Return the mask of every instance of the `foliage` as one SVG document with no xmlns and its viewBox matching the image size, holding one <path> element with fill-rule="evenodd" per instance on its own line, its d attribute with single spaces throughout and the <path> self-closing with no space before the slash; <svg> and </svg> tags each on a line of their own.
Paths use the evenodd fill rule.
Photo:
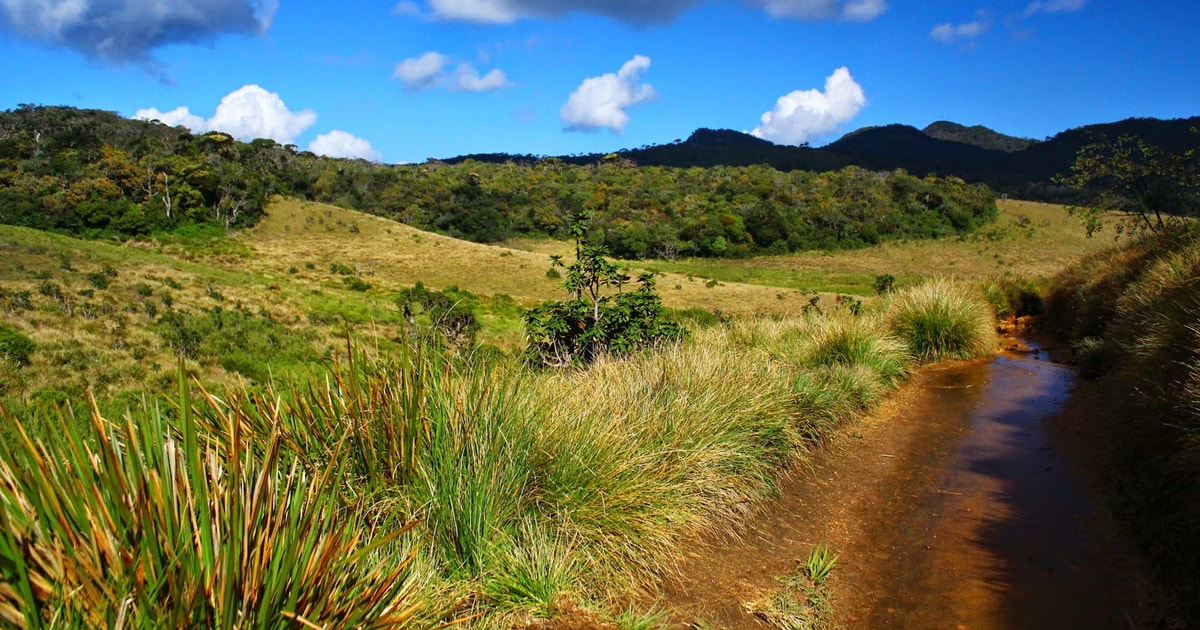
<svg viewBox="0 0 1200 630">
<path fill-rule="evenodd" d="M 522 235 L 570 237 L 570 217 L 585 211 L 594 218 L 587 239 L 624 258 L 732 257 L 820 248 L 853 248 L 897 238 L 924 238 L 968 232 L 996 217 L 993 192 L 956 178 L 916 177 L 901 171 L 873 172 L 839 163 L 822 173 L 783 170 L 762 166 L 695 168 L 656 166 L 633 167 L 629 160 L 594 160 L 576 166 L 559 160 L 511 160 L 503 165 L 472 161 L 392 166 L 318 156 L 263 139 L 244 144 L 222 133 L 192 134 L 180 127 L 123 119 L 113 113 L 64 107 L 23 106 L 0 114 L 0 205 L 5 223 L 88 236 L 177 238 L 190 243 L 257 222 L 272 195 L 288 195 L 370 212 L 416 226 L 479 242 L 493 242 Z"/>
<path fill-rule="evenodd" d="M 473 346 L 480 326 L 475 310 L 479 298 L 469 292 L 452 287 L 445 288 L 441 291 L 433 291 L 425 287 L 420 281 L 413 286 L 402 290 L 395 301 L 403 316 L 410 326 L 417 326 L 418 322 L 441 337 L 444 342 L 450 345 L 465 348 Z"/>
<path fill-rule="evenodd" d="M 0 356 L 19 366 L 28 365 L 30 358 L 36 347 L 33 341 L 25 334 L 7 325 L 0 324 Z"/>
<path fill-rule="evenodd" d="M 1129 219 L 1126 225 L 1118 226 L 1118 230 L 1147 231 L 1160 235 L 1184 220 L 1200 217 L 1200 156 L 1194 147 L 1179 154 L 1150 143 L 1140 137 L 1122 136 L 1114 142 L 1102 141 L 1087 145 L 1080 150 L 1071 167 L 1071 174 L 1059 180 L 1077 189 L 1089 191 L 1098 197 L 1098 205 L 1078 209 L 1090 235 L 1103 227 L 1103 210 L 1118 209 L 1126 213 Z"/>
<path fill-rule="evenodd" d="M 1091 417 L 1106 437 L 1115 471 L 1110 489 L 1121 514 L 1148 553 L 1157 573 L 1158 586 L 1183 601 L 1195 602 L 1200 592 L 1192 578 L 1200 568 L 1200 321 L 1196 320 L 1200 307 L 1200 235 L 1193 229 L 1170 228 L 1160 235 L 1147 234 L 1081 260 L 1055 278 L 1046 301 L 1046 319 L 1050 326 L 1073 343 L 1083 377 L 1096 379 L 1092 387 L 1099 405 Z M 1196 610 L 1176 612 L 1193 618 L 1175 622 L 1178 627 L 1196 625 Z"/>
<path fill-rule="evenodd" d="M 877 296 L 882 296 L 892 292 L 894 290 L 896 278 L 891 274 L 880 274 L 875 277 L 872 286 Z"/>
<path fill-rule="evenodd" d="M 239 373 L 258 382 L 266 382 L 271 377 L 271 370 L 316 363 L 319 358 L 307 340 L 266 316 L 257 315 L 242 307 L 227 309 L 216 306 L 209 310 L 194 313 L 172 310 L 165 312 L 152 327 L 175 353 L 187 359 L 217 363 L 227 370 Z"/>
<path fill-rule="evenodd" d="M 565 274 L 564 288 L 573 296 L 571 300 L 545 303 L 527 312 L 525 316 L 526 334 L 529 341 L 526 354 L 538 364 L 558 367 L 588 365 L 604 354 L 622 355 L 644 348 L 675 342 L 683 338 L 685 331 L 681 325 L 668 319 L 655 289 L 654 274 L 645 272 L 638 277 L 638 289 L 627 293 L 619 291 L 630 279 L 606 258 L 607 250 L 602 246 L 586 245 L 583 239 L 589 224 L 580 219 L 575 226 L 575 261 L 568 266 L 555 256 L 552 263 Z M 615 296 L 610 293 L 613 288 L 619 290 Z"/>
<path fill-rule="evenodd" d="M 294 627 L 413 627 L 420 602 L 410 600 L 409 562 L 402 546 L 393 543 L 411 527 L 381 528 L 343 509 L 336 466 L 316 475 L 296 468 L 283 449 L 278 431 L 267 437 L 242 433 L 237 420 L 218 399 L 207 396 L 194 408 L 183 385 L 178 407 L 179 423 L 173 426 L 160 408 L 146 409 L 115 425 L 100 415 L 93 402 L 88 420 L 62 419 L 62 431 L 50 441 L 35 442 L 26 436 L 18 419 L 10 418 L 21 436 L 0 452 L 0 621 L 11 627 Z M 197 414 L 223 429 L 207 435 L 198 430 Z"/>
<path fill-rule="evenodd" d="M 888 311 L 888 323 L 894 334 L 905 343 L 912 354 L 926 362 L 950 358 L 965 359 L 988 355 L 995 351 L 995 325 L 992 308 L 978 291 L 964 285 L 957 285 L 944 280 L 937 280 L 907 289 L 897 294 Z"/>
</svg>

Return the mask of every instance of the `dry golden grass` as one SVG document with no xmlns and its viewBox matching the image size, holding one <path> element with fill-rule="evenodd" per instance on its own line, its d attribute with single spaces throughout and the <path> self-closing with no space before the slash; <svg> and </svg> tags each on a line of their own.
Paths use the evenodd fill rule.
<svg viewBox="0 0 1200 630">
<path fill-rule="evenodd" d="M 970 236 L 927 240 L 896 241 L 869 248 L 831 252 L 819 251 L 731 260 L 687 259 L 672 262 L 656 261 L 643 263 L 650 268 L 703 278 L 715 278 L 723 282 L 752 284 L 797 290 L 871 295 L 874 277 L 888 273 L 905 282 L 930 277 L 977 279 L 1006 274 L 1037 279 L 1049 278 L 1076 259 L 1112 244 L 1107 232 L 1089 239 L 1080 220 L 1070 215 L 1064 206 L 1024 201 L 1002 200 L 997 203 L 1001 214 L 995 223 Z M 566 245 L 555 241 L 523 239 L 508 243 L 514 247 L 547 253 L 562 253 Z"/>
<path fill-rule="evenodd" d="M 452 285 L 483 295 L 507 294 L 526 305 L 563 297 L 560 281 L 545 277 L 550 266 L 549 253 L 527 251 L 510 247 L 477 244 L 421 231 L 391 220 L 323 204 L 279 198 L 270 205 L 266 216 L 256 227 L 240 235 L 241 241 L 255 253 L 245 265 L 268 276 L 285 277 L 290 267 L 298 269 L 292 278 L 313 285 L 332 286 L 329 269 L 333 263 L 349 266 L 382 291 L 393 292 L 419 281 L 437 290 Z M 704 279 L 678 274 L 667 274 L 657 280 L 665 304 L 674 308 L 701 308 L 735 314 L 799 312 L 810 297 L 797 291 L 765 286 L 723 282 L 710 288 Z M 570 246 L 552 241 L 542 241 L 544 251 L 558 253 L 564 246 L 569 254 Z M 305 263 L 311 263 L 314 269 L 305 269 Z"/>
</svg>

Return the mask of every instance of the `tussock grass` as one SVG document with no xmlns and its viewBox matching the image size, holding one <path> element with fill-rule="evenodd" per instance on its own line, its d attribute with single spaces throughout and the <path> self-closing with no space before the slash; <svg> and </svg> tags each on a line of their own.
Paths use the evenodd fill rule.
<svg viewBox="0 0 1200 630">
<path fill-rule="evenodd" d="M 894 334 L 902 340 L 914 356 L 926 361 L 975 358 L 993 353 L 996 347 L 995 324 L 993 310 L 981 293 L 972 286 L 943 280 L 936 280 L 898 292 L 888 310 L 888 324 Z"/>
<path fill-rule="evenodd" d="M 257 443 L 210 397 L 201 402 L 202 411 L 228 430 L 201 438 L 185 394 L 179 425 L 172 425 L 158 408 L 113 425 L 93 406 L 87 423 L 64 421 L 61 440 L 36 442 L 24 436 L 0 452 L 0 617 L 5 625 L 20 627 L 274 627 L 286 624 L 414 628 L 419 601 L 412 601 L 408 575 L 409 558 L 395 542 L 412 524 L 388 532 L 344 510 L 337 487 L 336 465 L 314 476 L 287 459 L 277 432 Z"/>
<path fill-rule="evenodd" d="M 867 408 L 904 378 L 915 357 L 891 331 L 887 314 L 853 316 L 844 312 L 784 319 L 739 320 L 697 331 L 683 344 L 622 359 L 602 359 L 587 370 L 536 371 L 491 353 L 456 355 L 413 341 L 388 354 L 350 350 L 306 384 L 244 386 L 182 402 L 177 411 L 129 415 L 119 429 L 94 415 L 86 430 L 38 447 L 30 440 L 0 459 L 0 513 L 9 536 L 0 545 L 8 590 L 0 589 L 0 603 L 10 614 L 50 620 L 65 612 L 105 623 L 132 593 L 131 614 L 198 615 L 219 625 L 234 614 L 295 614 L 317 624 L 348 619 L 415 627 L 478 614 L 484 627 L 591 610 L 598 620 L 619 604 L 619 593 L 650 585 L 670 571 L 683 546 L 706 532 L 723 531 L 776 492 L 778 476 L 844 420 Z M 161 565 L 182 552 L 179 571 L 179 590 L 145 592 L 135 558 L 152 553 Z M 253 585 L 264 601 L 194 601 L 199 583 L 234 591 L 236 585 Z M 47 534 L 39 528 L 57 504 L 69 505 L 71 525 Z M 59 569 L 46 558 L 74 548 L 80 568 Z M 65 599 L 69 588 L 87 594 L 88 607 Z M 220 557 L 223 574 L 206 573 L 209 559 Z M 305 594 L 304 606 L 275 593 Z M 69 461 L 61 470 L 46 463 Z"/>
<path fill-rule="evenodd" d="M 1047 300 L 1047 318 L 1059 332 L 1074 342 L 1083 375 L 1099 379 L 1095 387 L 1106 407 L 1104 428 L 1112 443 L 1112 454 L 1122 473 L 1113 486 L 1121 511 L 1153 557 L 1163 589 L 1191 602 L 1200 594 L 1193 577 L 1200 568 L 1200 233 L 1187 229 L 1158 236 L 1146 236 L 1081 260 L 1057 277 Z"/>
</svg>

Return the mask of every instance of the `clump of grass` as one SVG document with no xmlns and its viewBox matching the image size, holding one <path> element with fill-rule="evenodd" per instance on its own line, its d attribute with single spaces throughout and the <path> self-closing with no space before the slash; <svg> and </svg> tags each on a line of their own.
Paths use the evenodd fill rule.
<svg viewBox="0 0 1200 630">
<path fill-rule="evenodd" d="M 1200 234 L 1191 228 L 1138 239 L 1080 261 L 1056 278 L 1047 299 L 1048 317 L 1057 331 L 1071 338 L 1082 377 L 1098 379 L 1095 391 L 1103 406 L 1099 419 L 1113 446 L 1115 503 L 1154 560 L 1160 588 L 1182 601 L 1195 601 L 1200 590 L 1191 578 L 1200 568 L 1200 319 Z"/>
<path fill-rule="evenodd" d="M 338 466 L 314 476 L 287 459 L 278 431 L 261 442 L 241 431 L 234 415 L 210 396 L 193 408 L 184 387 L 177 426 L 157 407 L 114 424 L 103 418 L 93 402 L 87 420 L 61 417 L 62 431 L 52 440 L 35 442 L 26 435 L 18 418 L 6 418 L 22 437 L 7 444 L 0 457 L 0 619 L 7 625 L 21 627 L 97 627 L 274 626 L 286 622 L 308 626 L 416 626 L 409 582 L 409 557 L 396 542 L 411 526 L 381 531 L 340 503 Z M 196 412 L 226 430 L 204 436 L 197 430 Z"/>
<path fill-rule="evenodd" d="M 924 361 L 933 361 L 945 359 L 968 359 L 993 353 L 996 345 L 995 324 L 991 308 L 979 293 L 966 285 L 953 283 L 945 280 L 935 280 L 903 290 L 896 295 L 887 312 L 888 325 L 894 334 L 904 343 L 913 355 Z"/>
<path fill-rule="evenodd" d="M 833 606 L 826 584 L 826 580 L 837 564 L 837 555 L 832 553 L 822 544 L 818 544 L 811 552 L 806 561 L 799 563 L 796 570 L 790 575 L 776 580 L 779 587 L 746 604 L 746 609 L 773 627 L 785 630 L 820 630 L 832 627 Z"/>
<path fill-rule="evenodd" d="M 862 365 L 873 371 L 888 386 L 908 375 L 908 363 L 912 360 L 903 344 L 891 336 L 882 323 L 877 318 L 856 316 L 852 317 L 831 317 L 814 334 L 813 345 L 805 362 L 810 365 L 819 366 L 843 365 L 848 366 Z"/>
</svg>

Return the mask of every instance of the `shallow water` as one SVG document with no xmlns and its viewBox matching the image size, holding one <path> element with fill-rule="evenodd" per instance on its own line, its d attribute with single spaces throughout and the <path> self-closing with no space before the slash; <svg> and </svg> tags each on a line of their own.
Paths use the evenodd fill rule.
<svg viewBox="0 0 1200 630">
<path fill-rule="evenodd" d="M 911 412 L 958 419 L 962 435 L 949 444 L 951 455 L 934 467 L 933 483 L 898 520 L 874 526 L 868 535 L 879 555 L 863 577 L 874 584 L 870 607 L 853 615 L 855 627 L 950 628 L 1129 628 L 1122 604 L 1120 579 L 1109 566 L 1087 523 L 1092 508 L 1079 475 L 1073 473 L 1047 428 L 1047 421 L 1060 412 L 1075 379 L 1072 369 L 1037 359 L 1040 353 L 1002 355 L 990 363 L 956 367 L 931 374 L 926 394 Z"/>
<path fill-rule="evenodd" d="M 778 587 L 778 578 L 796 570 L 816 543 L 824 543 L 841 555 L 831 580 L 838 626 L 845 628 L 983 629 L 1064 628 L 1130 628 L 1124 609 L 1131 607 L 1129 579 L 1114 570 L 1096 531 L 1082 476 L 1074 470 L 1053 430 L 1075 383 L 1073 369 L 1046 361 L 1046 352 L 1008 352 L 994 359 L 924 369 L 878 413 L 847 430 L 847 434 L 816 453 L 810 463 L 785 480 L 779 497 L 727 539 L 718 537 L 681 560 L 680 577 L 667 584 L 655 604 L 674 612 L 673 619 L 682 625 L 699 621 L 719 628 L 765 628 L 747 603 Z"/>
</svg>

